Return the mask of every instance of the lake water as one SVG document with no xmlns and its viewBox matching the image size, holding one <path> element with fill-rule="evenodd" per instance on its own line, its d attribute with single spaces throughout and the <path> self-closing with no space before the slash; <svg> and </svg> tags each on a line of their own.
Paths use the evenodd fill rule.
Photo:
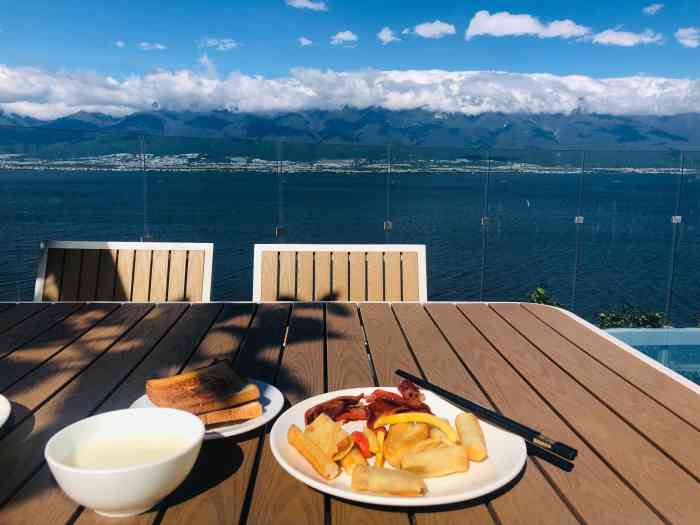
<svg viewBox="0 0 700 525">
<path fill-rule="evenodd" d="M 543 286 L 561 303 L 593 321 L 599 312 L 628 304 L 658 311 L 664 310 L 671 259 L 673 231 L 671 220 L 676 204 L 677 176 L 633 173 L 597 173 L 584 175 L 578 259 L 574 218 L 577 214 L 579 181 L 577 174 L 492 173 L 488 185 L 488 212 L 484 212 L 486 174 L 394 174 L 391 181 L 389 210 L 394 229 L 387 236 L 383 230 L 386 206 L 386 180 L 383 174 L 287 174 L 283 185 L 270 173 L 184 172 L 148 172 L 146 182 L 140 172 L 0 171 L 0 300 L 31 300 L 40 240 L 140 240 L 145 230 L 151 241 L 215 242 L 213 300 L 250 300 L 252 293 L 252 251 L 254 243 L 274 242 L 278 214 L 287 230 L 282 242 L 345 243 L 422 243 L 427 245 L 430 300 L 525 300 L 534 287 Z M 697 270 L 700 257 L 700 179 L 692 175 L 683 184 L 674 275 L 672 322 L 679 326 L 694 324 L 700 309 L 700 281 Z M 489 221 L 484 240 L 481 217 L 488 214 Z M 573 291 L 574 267 L 577 271 L 575 297 Z"/>
</svg>

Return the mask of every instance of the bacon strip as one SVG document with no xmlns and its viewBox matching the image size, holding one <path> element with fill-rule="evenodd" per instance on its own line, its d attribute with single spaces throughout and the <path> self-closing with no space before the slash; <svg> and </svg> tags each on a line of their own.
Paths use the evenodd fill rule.
<svg viewBox="0 0 700 525">
<path fill-rule="evenodd" d="M 364 398 L 364 393 L 357 396 L 341 396 L 330 400 L 315 406 L 307 410 L 305 414 L 305 422 L 307 425 L 314 421 L 321 413 L 324 413 L 333 420 L 337 420 L 337 417 L 346 412 L 350 409 L 358 405 L 359 401 Z"/>
<path fill-rule="evenodd" d="M 425 397 L 419 390 L 417 386 L 408 379 L 405 379 L 399 384 L 398 389 L 401 394 L 403 398 L 410 402 L 424 402 Z"/>
</svg>

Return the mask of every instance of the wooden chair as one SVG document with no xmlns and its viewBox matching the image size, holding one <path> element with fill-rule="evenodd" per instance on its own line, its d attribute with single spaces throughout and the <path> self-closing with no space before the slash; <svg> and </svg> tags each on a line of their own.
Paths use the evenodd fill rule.
<svg viewBox="0 0 700 525">
<path fill-rule="evenodd" d="M 34 301 L 114 301 L 159 302 L 179 301 L 210 302 L 213 253 L 213 244 L 205 243 L 106 242 L 46 241 L 41 243 L 42 250 L 35 287 Z"/>
<path fill-rule="evenodd" d="M 425 245 L 365 245 L 259 244 L 254 246 L 254 266 L 253 301 L 427 301 L 427 283 Z"/>
</svg>

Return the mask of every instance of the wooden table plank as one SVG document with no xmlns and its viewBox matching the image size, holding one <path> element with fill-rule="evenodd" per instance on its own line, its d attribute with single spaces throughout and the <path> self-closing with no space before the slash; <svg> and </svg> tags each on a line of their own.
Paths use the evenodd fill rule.
<svg viewBox="0 0 700 525">
<path fill-rule="evenodd" d="M 397 318 L 406 336 L 408 342 L 428 380 L 432 381 L 451 391 L 475 401 L 485 406 L 492 406 L 490 401 L 465 369 L 423 307 L 417 304 L 394 304 L 393 308 Z M 532 460 L 528 460 L 524 475 L 511 489 L 489 502 L 499 521 L 503 523 L 541 524 L 546 523 L 559 524 L 579 522 L 572 513 Z M 427 523 L 443 522 L 442 513 L 433 513 L 422 515 Z M 452 511 L 443 518 L 450 519 L 455 523 L 463 523 L 464 517 Z M 463 513 L 471 518 L 470 512 L 480 507 L 466 507 Z M 533 505 L 532 501 L 537 501 L 538 505 Z"/>
<path fill-rule="evenodd" d="M 114 304 L 104 305 L 106 304 L 93 303 L 86 306 L 50 329 L 37 338 L 6 357 L 0 367 L 0 391 L 4 390 L 27 373 L 40 366 L 46 361 L 82 335 L 116 309 L 120 305 Z"/>
<path fill-rule="evenodd" d="M 375 385 L 373 370 L 369 366 L 369 360 L 365 344 L 365 337 L 355 304 L 334 304 L 328 303 L 326 307 L 328 386 L 329 391 L 342 389 Z M 331 524 L 336 525 L 350 524 L 354 525 L 379 523 L 408 525 L 410 521 L 408 513 L 381 510 L 375 507 L 356 504 L 331 498 Z"/>
<path fill-rule="evenodd" d="M 6 357 L 18 348 L 52 327 L 83 306 L 81 303 L 62 303 L 54 305 L 50 308 L 45 309 L 32 316 L 0 335 L 0 358 Z"/>
<path fill-rule="evenodd" d="M 697 478 L 700 474 L 700 432 L 633 386 L 551 329 L 548 326 L 519 305 L 511 304 L 493 304 L 492 308 L 505 320 L 575 380 L 596 396 L 601 402 L 654 443 L 658 447 L 682 465 Z M 700 410 L 700 396 L 697 405 Z"/>
<path fill-rule="evenodd" d="M 265 434 L 259 465 L 254 482 L 251 501 L 246 523 L 251 524 L 295 524 L 304 523 L 320 525 L 324 523 L 324 509 L 323 496 L 318 492 L 292 478 L 278 465 L 271 452 L 269 445 L 269 437 Z M 294 304 L 291 316 L 288 335 L 276 384 L 292 405 L 306 398 L 323 392 L 324 313 L 322 305 L 312 305 Z"/>
<path fill-rule="evenodd" d="M 632 428 L 543 355 L 485 304 L 460 305 L 467 316 L 501 354 L 552 406 L 583 439 L 598 453 L 668 520 L 674 523 L 697 523 L 699 515 L 695 500 L 700 492 L 700 484 L 680 468 Z"/>
<path fill-rule="evenodd" d="M 181 304 L 161 305 L 151 310 L 141 322 L 105 354 L 83 372 L 78 379 L 71 382 L 39 408 L 32 417 L 16 427 L 0 441 L 0 469 L 5 475 L 0 478 L 0 504 L 4 503 L 9 496 L 37 469 L 44 463 L 43 449 L 50 436 L 60 429 L 90 414 L 105 398 L 110 390 L 121 382 L 138 362 L 149 353 L 160 338 L 166 333 L 188 306 Z"/>
<path fill-rule="evenodd" d="M 30 317 L 49 307 L 50 303 L 20 303 L 0 313 L 0 334 L 5 332 Z"/>
<path fill-rule="evenodd" d="M 604 338 L 562 311 L 548 306 L 523 304 L 524 308 L 543 321 L 582 350 L 627 380 L 656 401 L 691 424 L 697 429 L 700 429 L 700 413 L 697 394 L 675 380 Z"/>
<path fill-rule="evenodd" d="M 489 398 L 499 411 L 510 417 L 528 424 L 575 447 L 579 452 L 573 472 L 567 473 L 548 463 L 537 459 L 531 459 L 542 468 L 573 507 L 589 523 L 597 523 L 603 515 L 608 523 L 621 525 L 633 523 L 660 523 L 659 519 L 619 477 L 581 440 L 534 390 L 512 369 L 508 363 L 462 314 L 456 307 L 446 304 L 430 304 L 426 308 L 476 380 L 488 394 Z"/>
</svg>

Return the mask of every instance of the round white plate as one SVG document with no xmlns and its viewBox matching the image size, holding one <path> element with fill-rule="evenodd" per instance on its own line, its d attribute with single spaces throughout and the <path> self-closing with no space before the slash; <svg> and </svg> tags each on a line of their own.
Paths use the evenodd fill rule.
<svg viewBox="0 0 700 525">
<path fill-rule="evenodd" d="M 8 420 L 11 413 L 11 405 L 9 401 L 4 396 L 0 395 L 0 429 L 4 424 Z"/>
<path fill-rule="evenodd" d="M 506 484 L 518 475 L 526 461 L 526 447 L 523 439 L 482 421 L 480 423 L 484 433 L 489 457 L 484 462 L 470 462 L 468 472 L 426 479 L 427 494 L 419 497 L 386 496 L 351 491 L 351 478 L 344 473 L 334 480 L 326 481 L 315 472 L 312 467 L 287 441 L 288 426 L 295 424 L 303 430 L 305 411 L 313 406 L 338 396 L 355 395 L 362 393 L 371 393 L 376 387 L 367 387 L 341 390 L 316 396 L 295 405 L 282 414 L 273 425 L 270 436 L 271 450 L 278 463 L 291 475 L 306 484 L 322 492 L 345 499 L 371 504 L 406 507 L 440 505 L 470 500 L 492 492 Z M 461 410 L 430 392 L 423 390 L 425 400 L 434 414 L 447 419 L 452 423 Z M 343 428 L 349 432 L 362 429 L 367 424 L 363 421 L 346 423 Z M 382 388 L 397 393 L 397 388 Z"/>
<path fill-rule="evenodd" d="M 258 380 L 250 380 L 258 385 L 261 393 L 260 400 L 263 406 L 263 411 L 262 415 L 256 418 L 228 425 L 224 425 L 213 428 L 207 430 L 204 437 L 205 440 L 225 438 L 245 433 L 260 427 L 264 425 L 274 418 L 281 410 L 284 404 L 284 398 L 281 392 L 272 385 Z M 156 407 L 145 394 L 132 403 L 131 408 L 151 408 Z"/>
</svg>

